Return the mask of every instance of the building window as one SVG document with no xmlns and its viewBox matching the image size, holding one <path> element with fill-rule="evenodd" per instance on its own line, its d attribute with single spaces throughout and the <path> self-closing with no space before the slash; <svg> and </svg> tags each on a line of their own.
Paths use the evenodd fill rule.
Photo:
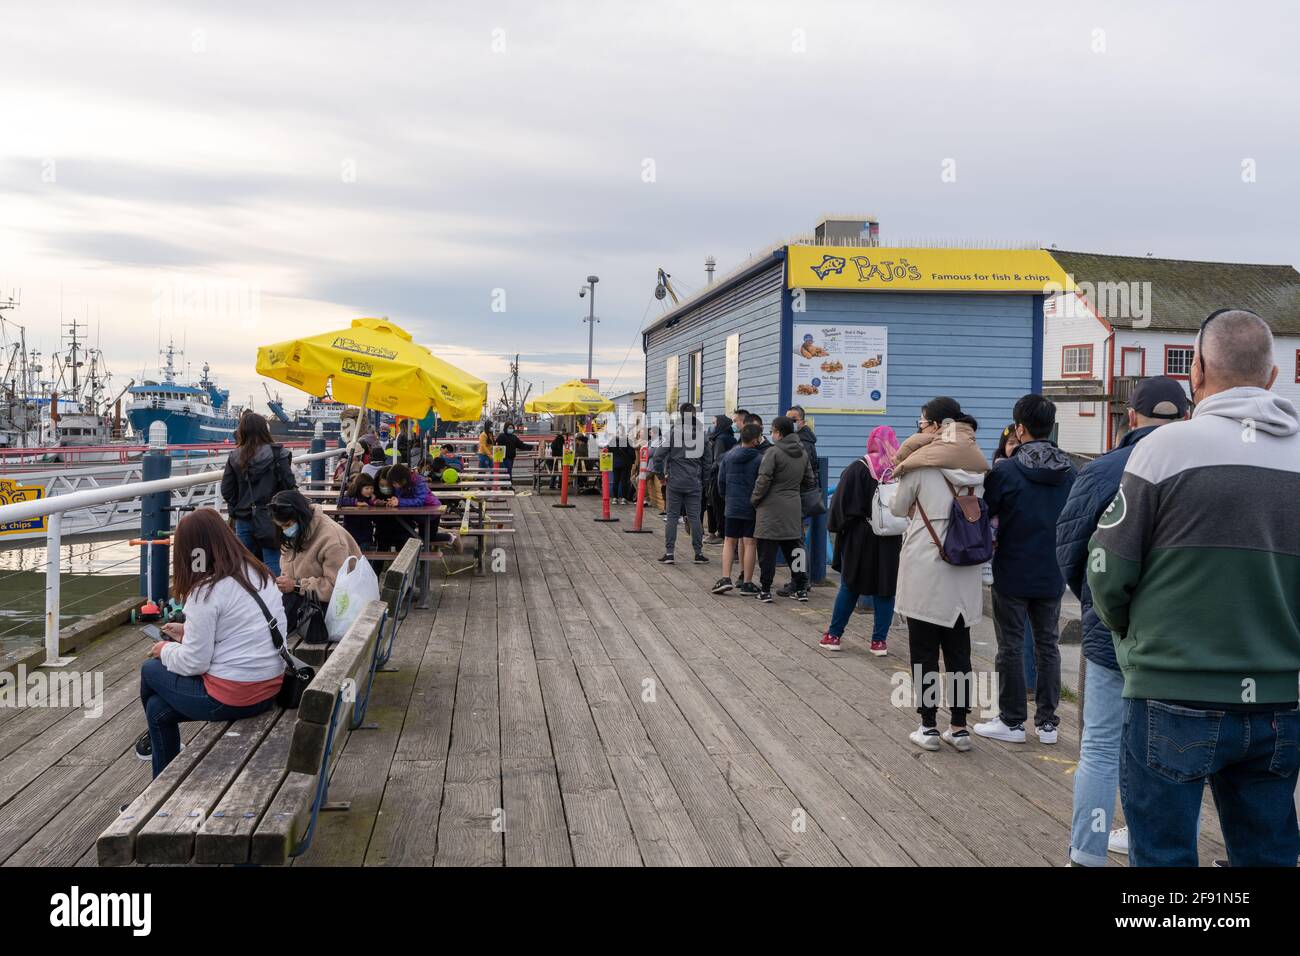
<svg viewBox="0 0 1300 956">
<path fill-rule="evenodd" d="M 1135 378 L 1145 376 L 1145 349 L 1138 347 L 1124 347 L 1121 351 L 1121 368 L 1119 373 L 1121 377 Z"/>
<path fill-rule="evenodd" d="M 1165 348 L 1165 374 L 1171 377 L 1183 379 L 1189 378 L 1194 350 L 1192 346 L 1167 346 Z"/>
<path fill-rule="evenodd" d="M 1080 417 L 1095 417 L 1097 413 L 1096 408 L 1097 403 L 1093 402 L 1085 402 L 1079 404 L 1078 413 Z"/>
<path fill-rule="evenodd" d="M 703 350 L 699 349 L 689 354 L 688 359 L 688 392 L 687 401 L 694 405 L 697 410 L 701 409 L 703 385 L 702 368 Z"/>
<path fill-rule="evenodd" d="M 1296 372 L 1295 379 L 1296 383 L 1300 383 L 1300 349 L 1296 349 L 1295 372 Z"/>
<path fill-rule="evenodd" d="M 1090 343 L 1086 345 L 1067 345 L 1062 348 L 1062 377 L 1079 377 L 1084 378 L 1092 376 L 1092 367 L 1093 347 Z"/>
</svg>

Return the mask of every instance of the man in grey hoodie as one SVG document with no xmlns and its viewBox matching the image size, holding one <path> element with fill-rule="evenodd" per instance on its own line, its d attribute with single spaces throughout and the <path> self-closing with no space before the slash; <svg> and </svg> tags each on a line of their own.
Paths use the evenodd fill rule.
<svg viewBox="0 0 1300 956">
<path fill-rule="evenodd" d="M 665 553 L 658 561 L 662 564 L 673 564 L 679 517 L 684 515 L 690 528 L 695 563 L 705 563 L 708 559 L 703 553 L 703 536 L 701 522 L 701 506 L 705 479 L 704 458 L 705 431 L 696 417 L 694 405 L 686 402 L 680 406 L 679 418 L 670 427 L 668 435 L 652 453 L 651 470 L 665 482 Z"/>
</svg>

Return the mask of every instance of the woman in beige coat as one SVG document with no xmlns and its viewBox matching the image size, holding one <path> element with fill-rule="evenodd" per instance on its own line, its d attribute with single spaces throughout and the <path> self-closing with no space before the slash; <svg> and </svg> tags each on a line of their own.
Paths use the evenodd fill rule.
<svg viewBox="0 0 1300 956">
<path fill-rule="evenodd" d="M 922 725 L 909 738 L 923 750 L 939 750 L 941 739 L 963 753 L 972 747 L 965 719 L 974 702 L 971 674 L 970 627 L 981 620 L 983 599 L 980 566 L 952 566 L 943 559 L 937 542 L 944 542 L 954 494 L 971 487 L 982 498 L 984 475 L 990 467 L 975 441 L 976 422 L 952 398 L 938 397 L 922 407 L 917 433 L 905 441 L 895 457 L 894 476 L 900 483 L 890 508 L 896 516 L 911 518 L 902 543 L 895 609 L 908 621 L 913 691 Z M 937 707 L 941 702 L 940 651 L 948 673 L 946 698 L 950 707 L 950 728 L 941 735 L 937 728 Z M 928 529 L 921 510 L 930 521 Z"/>
<path fill-rule="evenodd" d="M 296 490 L 279 492 L 271 499 L 269 511 L 278 531 L 281 550 L 281 573 L 275 581 L 283 596 L 288 627 L 310 640 L 325 640 L 323 615 L 304 616 L 313 602 L 323 611 L 328 606 L 339 571 L 349 556 L 361 556 L 360 547 L 352 535 Z M 302 625 L 315 632 L 306 634 Z"/>
</svg>

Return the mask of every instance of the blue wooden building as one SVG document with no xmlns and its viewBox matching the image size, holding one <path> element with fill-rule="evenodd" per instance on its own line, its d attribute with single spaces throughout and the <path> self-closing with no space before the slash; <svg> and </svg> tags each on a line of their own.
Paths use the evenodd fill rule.
<svg viewBox="0 0 1300 956">
<path fill-rule="evenodd" d="M 880 423 L 892 426 L 901 440 L 914 431 L 921 405 L 936 395 L 950 395 L 980 421 L 979 442 L 991 459 L 1002 426 L 1010 421 L 1013 403 L 1024 393 L 1041 390 L 1044 297 L 1070 282 L 1048 254 L 1040 250 L 893 249 L 870 246 L 824 246 L 792 244 L 766 253 L 658 319 L 643 332 L 647 413 L 664 412 L 690 399 L 707 418 L 742 407 L 762 416 L 765 424 L 794 404 L 803 405 L 817 435 L 819 454 L 828 458 L 831 488 L 844 467 L 863 453 L 869 432 Z M 869 333 L 875 344 L 866 363 L 816 346 L 825 332 L 829 344 Z"/>
</svg>

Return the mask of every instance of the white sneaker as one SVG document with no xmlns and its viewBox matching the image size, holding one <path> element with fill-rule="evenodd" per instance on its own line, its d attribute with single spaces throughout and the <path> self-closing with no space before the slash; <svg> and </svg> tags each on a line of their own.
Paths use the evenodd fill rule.
<svg viewBox="0 0 1300 956">
<path fill-rule="evenodd" d="M 1047 745 L 1052 745 L 1057 743 L 1058 735 L 1057 724 L 1049 722 L 1041 726 L 1035 728 L 1040 743 Z"/>
<path fill-rule="evenodd" d="M 1024 743 L 1026 738 L 1023 724 L 1013 728 L 1008 727 L 999 716 L 991 721 L 976 724 L 973 729 L 975 734 L 988 738 L 1013 743 Z"/>
<path fill-rule="evenodd" d="M 963 731 L 955 735 L 951 729 L 942 732 L 942 740 L 955 748 L 958 752 L 969 752 L 972 748 L 972 742 L 969 732 Z"/>
<path fill-rule="evenodd" d="M 936 751 L 940 749 L 940 735 L 937 728 L 928 728 L 920 726 L 909 735 L 909 739 L 921 749 L 929 751 Z"/>
<path fill-rule="evenodd" d="M 1128 827 L 1124 826 L 1116 829 L 1110 832 L 1108 839 L 1108 848 L 1110 852 L 1127 855 L 1129 851 L 1129 834 Z"/>
</svg>

